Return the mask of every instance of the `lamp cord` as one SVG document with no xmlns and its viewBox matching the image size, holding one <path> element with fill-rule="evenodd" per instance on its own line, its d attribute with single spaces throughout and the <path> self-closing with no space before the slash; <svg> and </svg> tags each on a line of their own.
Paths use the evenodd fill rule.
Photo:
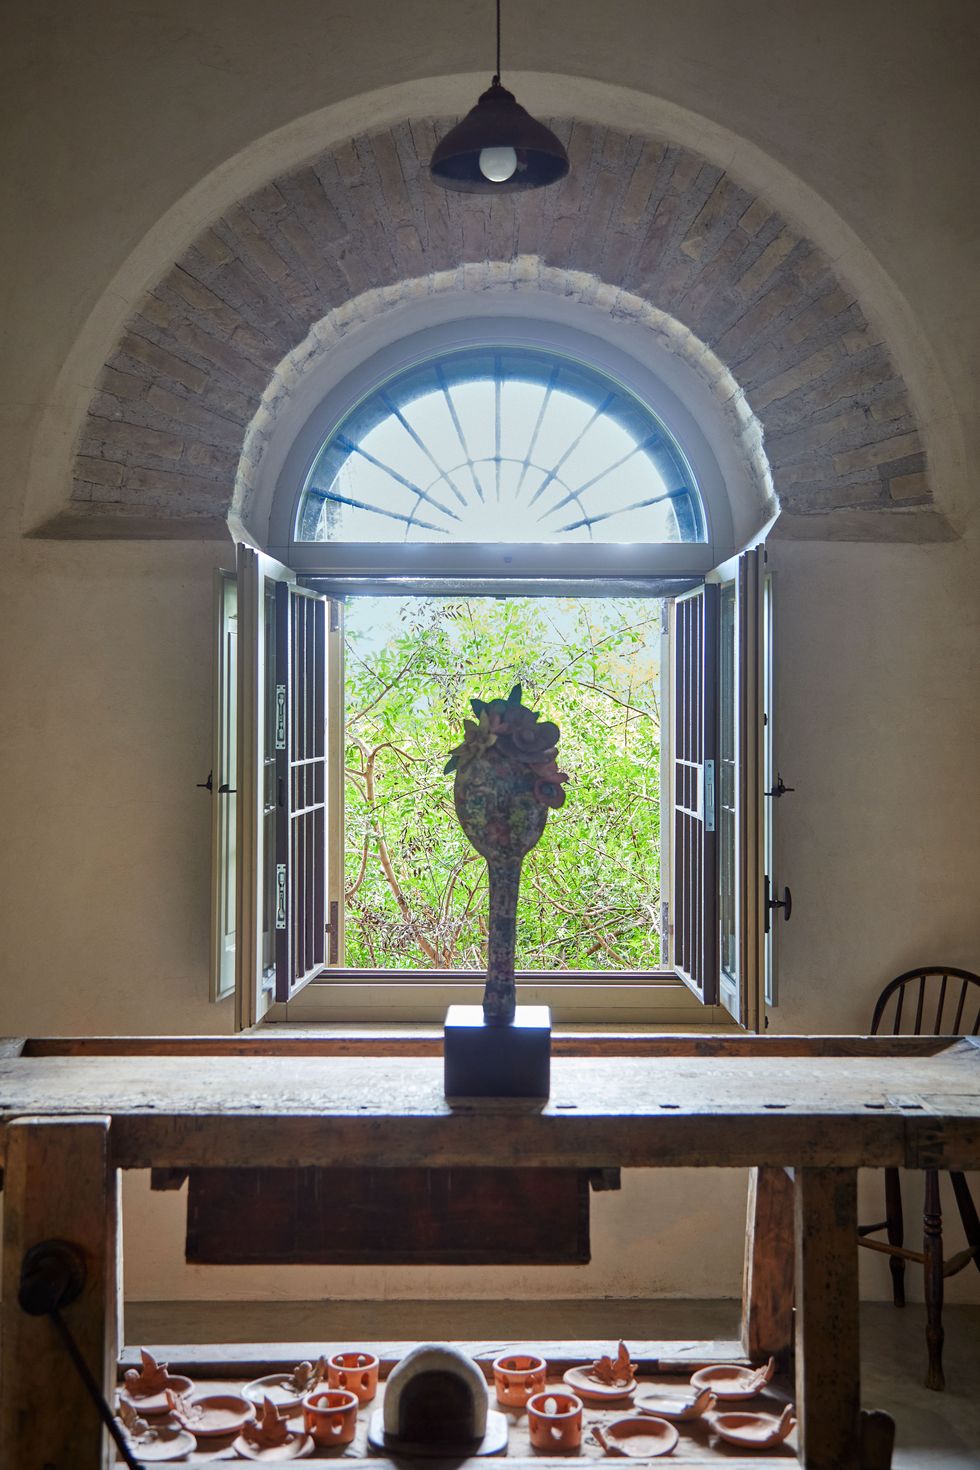
<svg viewBox="0 0 980 1470">
<path fill-rule="evenodd" d="M 70 1329 L 62 1317 L 58 1307 L 54 1305 L 47 1314 L 54 1325 L 71 1360 L 87 1392 L 120 1452 L 128 1470 L 144 1470 L 140 1463 L 135 1459 L 129 1446 L 74 1339 Z"/>
<path fill-rule="evenodd" d="M 496 0 L 496 73 L 494 78 L 494 82 L 499 83 L 501 70 L 501 0 Z"/>
</svg>

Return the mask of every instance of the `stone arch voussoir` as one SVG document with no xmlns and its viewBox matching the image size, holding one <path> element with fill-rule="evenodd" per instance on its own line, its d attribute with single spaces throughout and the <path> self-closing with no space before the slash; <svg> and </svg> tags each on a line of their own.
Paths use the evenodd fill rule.
<svg viewBox="0 0 980 1470">
<path fill-rule="evenodd" d="M 234 501 L 247 497 L 249 464 L 288 365 L 330 331 L 342 334 L 362 321 L 369 302 L 378 310 L 451 280 L 457 289 L 557 287 L 563 272 L 570 291 L 604 309 L 674 322 L 707 373 L 730 383 L 734 418 L 761 475 L 767 466 L 780 507 L 800 518 L 848 508 L 885 515 L 932 504 L 922 441 L 909 395 L 885 345 L 825 255 L 723 170 L 678 145 L 577 121 L 556 120 L 571 155 L 571 174 L 555 189 L 498 198 L 452 195 L 430 184 L 425 166 L 441 124 L 417 120 L 353 139 L 251 193 L 204 230 L 140 304 L 103 368 L 75 453 L 71 512 L 95 535 L 153 524 L 155 534 L 194 535 L 224 524 Z"/>
</svg>

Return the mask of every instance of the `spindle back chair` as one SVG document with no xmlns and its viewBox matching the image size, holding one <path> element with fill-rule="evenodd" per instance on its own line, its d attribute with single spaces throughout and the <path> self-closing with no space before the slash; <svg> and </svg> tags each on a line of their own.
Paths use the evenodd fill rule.
<svg viewBox="0 0 980 1470">
<path fill-rule="evenodd" d="M 858 1228 L 859 1244 L 889 1254 L 894 1304 L 905 1306 L 905 1262 L 910 1260 L 923 1265 L 928 1364 L 925 1386 L 939 1391 L 945 1387 L 942 1360 L 944 1333 L 942 1323 L 944 1279 L 965 1268 L 972 1261 L 980 1271 L 980 1220 L 963 1173 L 949 1173 L 968 1247 L 944 1261 L 939 1179 L 937 1170 L 926 1170 L 922 1252 L 904 1248 L 904 1224 L 899 1169 L 885 1168 L 886 1220 Z M 980 1035 L 980 975 L 951 966 L 926 966 L 909 970 L 888 983 L 876 1000 L 870 1032 L 877 1035 L 888 1017 L 892 1034 L 968 1036 Z M 868 1238 L 883 1230 L 887 1232 L 887 1243 Z"/>
</svg>

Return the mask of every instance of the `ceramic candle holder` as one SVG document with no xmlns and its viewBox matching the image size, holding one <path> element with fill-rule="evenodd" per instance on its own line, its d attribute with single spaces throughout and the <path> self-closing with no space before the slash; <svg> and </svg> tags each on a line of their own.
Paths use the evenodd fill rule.
<svg viewBox="0 0 980 1470">
<path fill-rule="evenodd" d="M 355 1394 L 360 1404 L 371 1402 L 376 1396 L 378 1387 L 379 1358 L 366 1352 L 350 1351 L 330 1356 L 327 1363 L 328 1384 L 330 1388 L 347 1390 Z"/>
<path fill-rule="evenodd" d="M 546 1363 L 544 1359 L 533 1354 L 511 1353 L 498 1356 L 492 1364 L 497 1401 L 500 1407 L 522 1409 L 532 1395 L 543 1392 L 546 1386 Z"/>
<path fill-rule="evenodd" d="M 348 1389 L 318 1389 L 302 1398 L 305 1427 L 316 1445 L 321 1448 L 348 1444 L 353 1441 L 357 1424 L 358 1400 L 356 1394 Z"/>
<path fill-rule="evenodd" d="M 526 1403 L 531 1444 L 534 1449 L 554 1453 L 576 1452 L 581 1442 L 583 1404 L 575 1395 L 562 1391 L 547 1390 L 531 1396 Z"/>
</svg>

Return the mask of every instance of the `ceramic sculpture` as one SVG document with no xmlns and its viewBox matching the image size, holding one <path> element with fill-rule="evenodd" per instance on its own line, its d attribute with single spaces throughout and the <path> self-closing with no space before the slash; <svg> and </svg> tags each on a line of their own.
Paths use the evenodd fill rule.
<svg viewBox="0 0 980 1470">
<path fill-rule="evenodd" d="M 471 843 L 488 863 L 490 900 L 487 979 L 483 1002 L 484 1019 L 489 1025 L 506 1025 L 513 1021 L 516 1007 L 515 978 L 516 913 L 522 861 L 542 837 L 549 811 L 560 807 L 565 799 L 563 786 L 569 777 L 557 767 L 559 727 L 523 705 L 521 684 L 516 684 L 506 699 L 470 700 L 476 720 L 464 720 L 464 739 L 451 753 L 445 772 L 455 772 L 454 804 L 461 827 Z"/>
</svg>

